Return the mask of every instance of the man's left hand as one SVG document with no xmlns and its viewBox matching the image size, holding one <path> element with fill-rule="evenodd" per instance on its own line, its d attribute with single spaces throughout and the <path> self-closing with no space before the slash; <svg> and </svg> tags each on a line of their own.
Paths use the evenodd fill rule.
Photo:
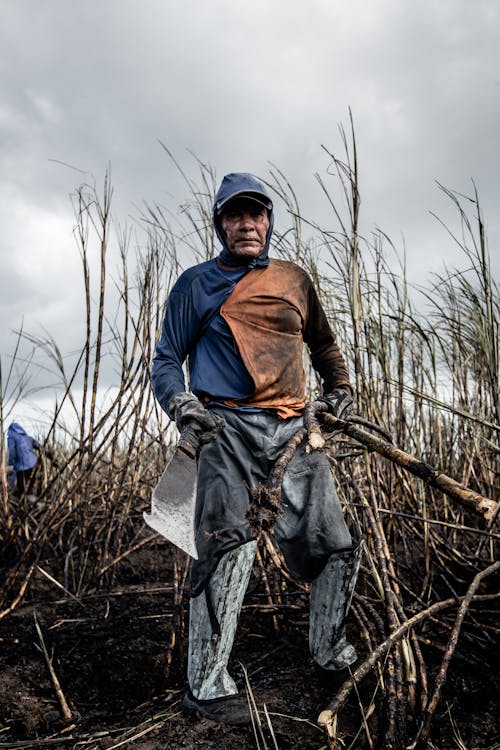
<svg viewBox="0 0 500 750">
<path fill-rule="evenodd" d="M 352 410 L 353 404 L 353 399 L 351 395 L 347 390 L 337 388 L 332 391 L 319 398 L 318 400 L 326 404 L 328 408 L 328 412 L 337 418 L 344 420 L 348 417 Z"/>
</svg>

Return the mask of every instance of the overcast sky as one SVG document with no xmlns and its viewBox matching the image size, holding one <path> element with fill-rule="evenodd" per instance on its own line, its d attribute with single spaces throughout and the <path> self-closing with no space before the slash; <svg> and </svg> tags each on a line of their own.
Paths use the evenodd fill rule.
<svg viewBox="0 0 500 750">
<path fill-rule="evenodd" d="M 354 116 L 360 165 L 363 229 L 367 234 L 378 224 L 400 247 L 404 238 L 410 271 L 417 279 L 442 268 L 443 262 L 464 264 L 430 212 L 453 218 L 435 180 L 469 195 L 473 178 L 480 192 L 492 258 L 498 258 L 500 189 L 500 2 L 488 0 L 256 0 L 250 3 L 237 0 L 85 0 L 0 0 L 0 121 L 1 309 L 0 354 L 5 368 L 20 324 L 36 333 L 43 324 L 65 348 L 71 349 L 72 321 L 80 321 L 82 298 L 78 255 L 72 234 L 74 222 L 70 195 L 87 172 L 101 184 L 106 165 L 111 162 L 115 218 L 124 222 L 143 200 L 180 203 L 186 196 L 173 166 L 157 142 L 162 140 L 186 169 L 197 173 L 189 150 L 214 168 L 219 179 L 228 171 L 245 170 L 266 177 L 271 162 L 285 172 L 307 213 L 323 220 L 326 207 L 313 173 L 325 174 L 329 162 L 321 146 L 342 155 L 338 124 L 348 125 L 349 106 Z"/>
</svg>

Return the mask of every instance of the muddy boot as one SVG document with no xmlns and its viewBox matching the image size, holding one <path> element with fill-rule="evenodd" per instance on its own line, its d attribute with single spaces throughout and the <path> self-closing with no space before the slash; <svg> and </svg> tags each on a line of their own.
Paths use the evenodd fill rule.
<svg viewBox="0 0 500 750">
<path fill-rule="evenodd" d="M 256 542 L 251 541 L 227 553 L 221 560 L 205 591 L 191 600 L 190 607 L 188 662 L 188 680 L 189 690 L 183 700 L 183 707 L 213 720 L 236 724 L 247 723 L 251 721 L 246 697 L 240 697 L 235 683 L 227 670 L 241 607 L 252 569 L 255 554 Z"/>
<path fill-rule="evenodd" d="M 188 713 L 190 713 L 198 718 L 207 718 L 213 721 L 234 725 L 250 724 L 251 720 L 249 705 L 245 697 L 236 694 L 208 700 L 195 699 L 189 688 L 182 700 L 182 708 Z"/>
<path fill-rule="evenodd" d="M 316 663 L 324 669 L 335 671 L 344 669 L 352 665 L 357 659 L 356 649 L 347 641 L 344 622 L 351 603 L 360 564 L 363 541 L 349 551 L 332 554 L 322 572 L 311 584 L 311 595 L 309 641 L 311 655 Z"/>
</svg>

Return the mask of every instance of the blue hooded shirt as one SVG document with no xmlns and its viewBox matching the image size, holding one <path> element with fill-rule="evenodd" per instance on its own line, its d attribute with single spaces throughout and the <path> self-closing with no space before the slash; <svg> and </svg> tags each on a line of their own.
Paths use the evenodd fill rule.
<svg viewBox="0 0 500 750">
<path fill-rule="evenodd" d="M 30 437 L 19 423 L 13 422 L 9 427 L 7 432 L 8 448 L 8 463 L 14 467 L 15 472 L 29 470 L 33 468 L 37 462 L 37 457 L 34 451 L 39 449 L 40 445 L 34 438 Z"/>
<path fill-rule="evenodd" d="M 183 363 L 188 358 L 189 388 L 199 398 L 213 397 L 218 400 L 240 400 L 248 397 L 254 392 L 254 383 L 243 363 L 230 328 L 219 313 L 221 306 L 239 281 L 252 269 L 266 267 L 269 263 L 268 253 L 273 226 L 272 203 L 263 184 L 249 173 L 232 173 L 225 176 L 216 195 L 213 208 L 213 220 L 216 233 L 222 245 L 222 251 L 218 257 L 187 269 L 176 282 L 167 301 L 161 336 L 158 342 L 152 368 L 152 380 L 155 394 L 162 408 L 168 412 L 168 403 L 175 394 L 186 390 Z M 249 194 L 257 196 L 269 203 L 269 226 L 263 251 L 257 258 L 246 261 L 233 255 L 227 247 L 219 226 L 219 211 L 231 199 Z"/>
</svg>

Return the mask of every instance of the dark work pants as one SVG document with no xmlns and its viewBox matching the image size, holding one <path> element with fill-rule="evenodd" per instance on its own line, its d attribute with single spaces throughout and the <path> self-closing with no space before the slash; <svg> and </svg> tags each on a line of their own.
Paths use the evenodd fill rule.
<svg viewBox="0 0 500 750">
<path fill-rule="evenodd" d="M 32 468 L 25 470 L 20 470 L 16 472 L 16 489 L 15 493 L 17 497 L 21 497 L 24 495 L 32 494 L 36 468 L 36 466 Z"/>
<path fill-rule="evenodd" d="M 269 412 L 247 413 L 216 407 L 215 411 L 226 420 L 227 425 L 214 440 L 203 447 L 199 455 L 197 502 L 195 523 L 196 541 L 199 559 L 193 562 L 191 585 L 192 596 L 196 596 L 203 590 L 224 554 L 252 539 L 252 530 L 246 519 L 250 504 L 250 489 L 267 478 L 275 461 L 281 454 L 287 441 L 304 425 L 301 417 L 284 420 Z M 321 452 L 307 453 L 304 441 L 297 450 L 286 470 L 282 487 L 283 515 L 275 525 L 275 538 L 283 553 L 290 571 L 302 579 L 311 580 L 320 575 L 331 553 L 352 548 L 352 540 L 343 517 L 332 474 L 326 456 Z"/>
</svg>

